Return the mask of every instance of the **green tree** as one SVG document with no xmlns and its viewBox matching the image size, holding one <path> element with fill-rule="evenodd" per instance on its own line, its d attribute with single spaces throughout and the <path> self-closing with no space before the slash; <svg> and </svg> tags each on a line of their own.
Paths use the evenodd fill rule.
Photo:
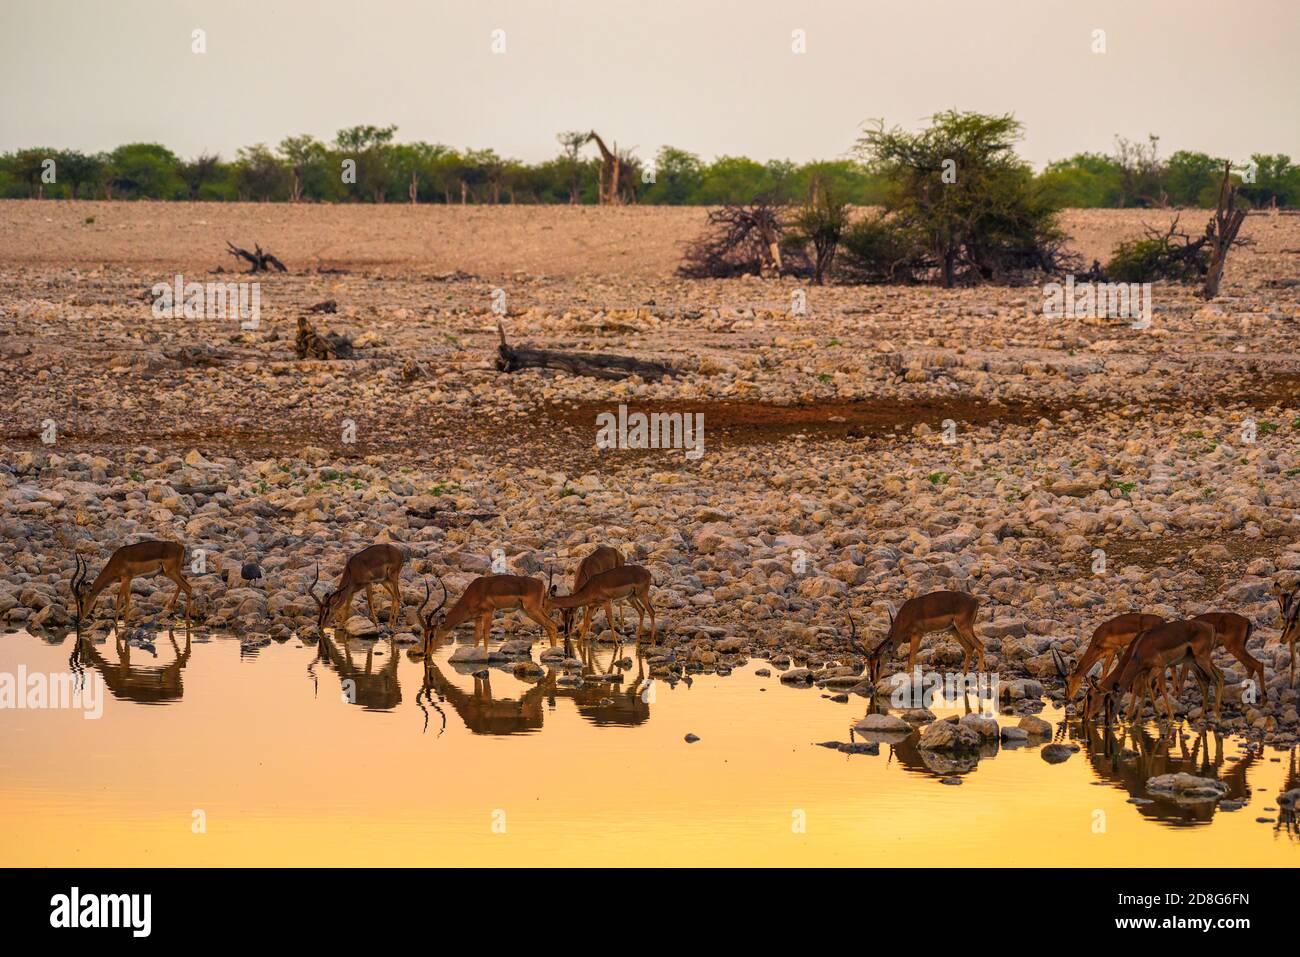
<svg viewBox="0 0 1300 957">
<path fill-rule="evenodd" d="M 356 164 L 356 192 L 359 197 L 368 197 L 377 202 L 382 202 L 391 195 L 404 195 L 406 184 L 397 181 L 391 166 L 392 142 L 397 130 L 397 126 L 378 127 L 371 125 L 359 125 L 337 131 L 334 145 L 341 158 L 354 160 Z"/>
<path fill-rule="evenodd" d="M 650 204 L 679 205 L 690 203 L 699 190 L 703 179 L 701 161 L 697 155 L 671 146 L 662 146 L 658 152 L 653 165 L 655 176 L 654 182 L 648 185 L 642 201 Z"/>
<path fill-rule="evenodd" d="M 1039 187 L 1056 207 L 1084 208 L 1106 207 L 1118 205 L 1122 190 L 1121 183 L 1122 171 L 1112 157 L 1097 153 L 1079 153 L 1067 159 L 1049 163 L 1037 179 Z"/>
<path fill-rule="evenodd" d="M 105 160 L 101 156 L 73 150 L 59 151 L 58 160 L 59 179 L 67 182 L 70 198 L 91 198 L 99 188 L 105 172 Z"/>
<path fill-rule="evenodd" d="M 1252 154 L 1251 161 L 1254 183 L 1242 183 L 1238 192 L 1256 208 L 1269 206 L 1275 203 L 1279 206 L 1300 206 L 1300 168 L 1291 163 L 1289 156 L 1282 154 Z"/>
<path fill-rule="evenodd" d="M 277 151 L 289 171 L 289 198 L 291 202 L 298 202 L 305 198 L 320 200 L 330 195 L 328 180 L 329 174 L 329 152 L 324 144 L 309 134 L 283 138 L 277 146 Z"/>
<path fill-rule="evenodd" d="M 10 172 L 14 179 L 25 185 L 28 198 L 43 198 L 46 184 L 43 182 L 47 161 L 52 160 L 56 162 L 55 170 L 56 180 L 58 175 L 57 158 L 58 151 L 50 148 L 32 148 L 19 151 L 13 155 L 10 165 Z"/>
<path fill-rule="evenodd" d="M 123 198 L 177 199 L 186 196 L 186 188 L 177 171 L 180 164 L 178 157 L 161 144 L 136 143 L 120 146 L 109 154 L 106 185 L 113 195 Z"/>
<path fill-rule="evenodd" d="M 1021 125 L 1010 115 L 995 116 L 949 111 L 933 115 L 930 126 L 918 133 L 880 127 L 865 134 L 856 145 L 861 156 L 891 184 L 886 195 L 886 212 L 906 230 L 922 236 L 945 288 L 954 285 L 960 271 L 975 279 L 988 280 L 1027 268 L 1047 268 L 1062 237 L 1055 224 L 1054 210 L 1034 183 L 1031 169 L 1015 154 L 1014 145 L 1021 135 Z"/>
<path fill-rule="evenodd" d="M 775 191 L 776 183 L 769 168 L 748 158 L 723 156 L 703 168 L 699 186 L 692 199 L 694 203 L 712 205 L 734 205 L 749 204 L 765 198 L 771 198 Z"/>
<path fill-rule="evenodd" d="M 1180 206 L 1204 206 L 1212 193 L 1211 206 L 1216 199 L 1225 161 L 1201 152 L 1181 150 L 1172 154 L 1164 167 L 1164 190 L 1172 204 Z"/>
<path fill-rule="evenodd" d="M 1164 187 L 1165 170 L 1158 154 L 1158 137 L 1151 133 L 1145 143 L 1130 141 L 1122 137 L 1116 137 L 1115 163 L 1119 166 L 1121 194 L 1118 203 L 1124 207 L 1163 207 L 1168 205 L 1168 197 Z"/>
<path fill-rule="evenodd" d="M 231 172 L 218 155 L 204 153 L 192 160 L 179 162 L 176 173 L 185 185 L 187 195 L 190 200 L 224 198 L 216 188 L 227 181 Z"/>
<path fill-rule="evenodd" d="M 251 147 L 239 148 L 235 165 L 235 182 L 241 199 L 268 202 L 287 198 L 290 189 L 291 175 L 286 163 L 264 144 L 257 144 Z"/>
</svg>

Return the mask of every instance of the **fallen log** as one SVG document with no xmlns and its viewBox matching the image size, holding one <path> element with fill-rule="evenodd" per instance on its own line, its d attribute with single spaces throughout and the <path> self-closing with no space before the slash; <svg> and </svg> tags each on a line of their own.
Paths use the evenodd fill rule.
<svg viewBox="0 0 1300 957">
<path fill-rule="evenodd" d="M 503 327 L 498 323 L 500 341 L 495 366 L 499 372 L 510 373 L 529 368 L 546 368 L 582 376 L 613 380 L 622 379 L 635 375 L 649 381 L 656 381 L 665 376 L 677 376 L 679 371 L 661 363 L 598 353 L 581 353 L 536 349 L 525 346 L 513 347 L 508 344 Z"/>
<path fill-rule="evenodd" d="M 236 360 L 238 356 L 232 352 L 216 349 L 210 346 L 201 344 L 189 346 L 183 346 L 173 349 L 163 349 L 163 358 L 191 368 L 206 368 L 216 366 L 223 362 Z"/>
<path fill-rule="evenodd" d="M 173 490 L 179 495 L 200 495 L 209 496 L 226 493 L 229 486 L 225 483 L 193 484 L 180 483 L 172 486 Z"/>
<path fill-rule="evenodd" d="M 476 522 L 485 522 L 497 517 L 499 513 L 463 513 L 446 510 L 429 509 L 425 510 L 407 508 L 406 513 L 409 517 L 418 519 L 426 525 L 431 524 L 444 529 L 459 527 Z"/>
</svg>

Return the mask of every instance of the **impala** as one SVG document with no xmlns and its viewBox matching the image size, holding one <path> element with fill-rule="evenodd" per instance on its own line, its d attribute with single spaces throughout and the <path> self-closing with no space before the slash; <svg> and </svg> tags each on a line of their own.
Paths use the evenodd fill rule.
<svg viewBox="0 0 1300 957">
<path fill-rule="evenodd" d="M 378 623 L 373 604 L 373 585 L 382 584 L 391 595 L 390 626 L 396 628 L 400 604 L 400 573 L 406 559 L 405 553 L 394 545 L 380 543 L 370 546 L 353 555 L 348 559 L 337 587 L 322 598 L 318 597 L 315 589 L 319 579 L 319 563 L 316 568 L 316 576 L 309 588 L 309 593 L 318 606 L 318 629 L 324 629 L 328 623 L 343 614 L 344 618 L 357 591 L 364 589 L 371 620 Z"/>
<path fill-rule="evenodd" d="M 589 609 L 594 606 L 604 606 L 608 615 L 610 601 L 627 600 L 638 613 L 636 644 L 640 644 L 645 616 L 650 616 L 650 641 L 654 642 L 656 631 L 656 618 L 649 594 L 653 579 L 649 570 L 641 566 L 624 564 L 592 576 L 580 589 L 567 596 L 557 596 L 553 585 L 547 597 L 547 606 L 563 610 L 580 608 Z M 578 640 L 585 638 L 590 622 L 590 618 L 586 618 Z"/>
<path fill-rule="evenodd" d="M 1205 622 L 1215 629 L 1214 647 L 1222 646 L 1245 667 L 1248 678 L 1258 675 L 1258 688 L 1261 695 L 1266 694 L 1266 684 L 1263 664 L 1248 652 L 1246 645 L 1253 632 L 1253 623 L 1243 616 L 1235 613 L 1211 612 L 1195 616 L 1193 620 Z M 1184 668 L 1179 678 L 1179 690 L 1185 681 L 1187 667 Z"/>
<path fill-rule="evenodd" d="M 1296 679 L 1296 646 L 1300 639 L 1300 591 L 1300 587 L 1294 587 L 1287 591 L 1275 584 L 1273 590 L 1282 611 L 1282 630 L 1279 643 L 1288 645 L 1290 652 L 1290 669 L 1289 686 L 1294 686 Z"/>
<path fill-rule="evenodd" d="M 431 591 L 426 581 L 426 597 L 419 610 L 423 627 L 424 653 L 427 658 L 435 644 L 461 624 L 472 619 L 475 623 L 475 646 L 481 641 L 487 651 L 493 614 L 497 611 L 519 610 L 541 626 L 549 638 L 552 648 L 559 638 L 556 627 L 547 614 L 546 603 L 547 585 L 539 580 L 527 576 L 505 575 L 489 575 L 476 578 L 466 588 L 458 600 L 446 614 L 440 612 L 449 595 L 440 577 L 434 573 L 443 594 L 439 604 L 426 614 L 424 610 L 431 599 Z"/>
<path fill-rule="evenodd" d="M 619 550 L 605 545 L 600 545 L 580 562 L 574 576 L 571 593 L 577 593 L 593 575 L 625 565 L 625 558 Z M 562 627 L 567 634 L 571 631 L 576 608 L 564 608 L 561 615 Z M 583 608 L 584 615 L 583 634 L 589 630 L 592 613 L 590 606 Z M 616 634 L 611 611 L 611 603 L 605 603 L 604 608 L 611 633 Z M 619 610 L 620 626 L 622 623 L 621 606 Z"/>
<path fill-rule="evenodd" d="M 1102 668 L 1103 675 L 1109 672 L 1116 657 L 1120 655 L 1142 631 L 1160 625 L 1164 620 L 1160 616 L 1138 613 L 1129 613 L 1120 615 L 1101 624 L 1094 631 L 1087 647 L 1066 678 L 1066 701 L 1073 699 L 1081 683 L 1097 661 L 1105 659 Z M 1063 671 L 1062 663 L 1057 659 L 1058 671 Z M 1059 654 L 1053 649 L 1054 657 L 1059 659 Z"/>
<path fill-rule="evenodd" d="M 1158 677 L 1163 687 L 1165 670 L 1188 663 L 1201 686 L 1203 702 L 1209 704 L 1208 684 L 1212 682 L 1215 688 L 1215 719 L 1219 719 L 1222 700 L 1223 675 L 1213 664 L 1211 653 L 1215 640 L 1215 628 L 1204 620 L 1190 619 L 1163 623 L 1141 633 L 1128 648 L 1119 665 L 1099 682 L 1090 676 L 1088 682 L 1095 694 L 1089 696 L 1085 709 L 1085 718 L 1092 718 L 1101 707 L 1126 692 L 1132 693 L 1128 719 L 1131 724 L 1140 712 L 1142 705 L 1153 689 L 1153 678 Z M 1166 705 L 1170 705 L 1165 687 Z"/>
<path fill-rule="evenodd" d="M 77 621 L 90 616 L 98 596 L 115 582 L 119 585 L 117 595 L 124 626 L 129 618 L 131 581 L 137 577 L 147 577 L 162 573 L 176 583 L 177 588 L 166 608 L 167 613 L 172 611 L 181 593 L 186 595 L 185 612 L 187 627 L 190 621 L 191 588 L 181 572 L 185 554 L 185 547 L 175 541 L 147 540 L 117 548 L 92 583 L 88 582 L 88 566 L 79 555 L 75 556 L 75 567 L 71 587 L 77 610 Z"/>
<path fill-rule="evenodd" d="M 883 660 L 906 641 L 910 643 L 907 669 L 910 673 L 914 665 L 921 638 L 926 634 L 951 630 L 964 649 L 963 672 L 968 669 L 972 654 L 978 654 L 979 669 L 983 669 L 985 653 L 983 645 L 974 632 L 973 624 L 979 605 L 979 599 L 965 592 L 937 591 L 907 600 L 896 616 L 890 611 L 890 628 L 885 638 L 869 654 L 870 676 L 873 682 L 878 681 Z"/>
</svg>

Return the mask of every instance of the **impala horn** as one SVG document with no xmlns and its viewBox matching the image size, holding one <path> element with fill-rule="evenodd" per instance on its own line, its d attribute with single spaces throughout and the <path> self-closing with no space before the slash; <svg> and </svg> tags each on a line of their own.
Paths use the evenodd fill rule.
<svg viewBox="0 0 1300 957">
<path fill-rule="evenodd" d="M 324 608 L 324 602 L 316 593 L 315 588 L 319 581 L 319 563 L 317 563 L 315 570 L 315 576 L 308 590 L 309 594 L 313 599 L 319 608 Z"/>
<path fill-rule="evenodd" d="M 87 575 L 86 566 L 83 558 L 79 555 L 74 555 L 75 563 L 74 571 L 70 585 L 76 611 L 76 621 L 79 628 L 81 618 L 81 590 L 86 581 Z"/>
<path fill-rule="evenodd" d="M 1064 660 L 1057 646 L 1053 644 L 1050 649 L 1053 662 L 1060 677 L 1064 679 L 1069 677 Z"/>
<path fill-rule="evenodd" d="M 424 626 L 426 631 L 431 627 L 433 619 L 444 605 L 448 597 L 445 585 L 436 572 L 431 572 L 438 582 L 442 595 L 440 602 L 427 615 L 423 612 L 431 599 L 431 591 L 428 581 L 425 582 L 426 592 L 425 600 L 420 606 L 417 613 Z"/>
</svg>

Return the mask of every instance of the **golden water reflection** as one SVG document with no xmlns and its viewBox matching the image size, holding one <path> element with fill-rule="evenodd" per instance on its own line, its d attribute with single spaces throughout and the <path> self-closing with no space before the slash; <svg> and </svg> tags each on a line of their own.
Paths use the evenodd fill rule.
<svg viewBox="0 0 1300 957">
<path fill-rule="evenodd" d="M 1295 820 L 1276 807 L 1276 794 L 1299 786 L 1295 751 L 1249 753 L 1238 739 L 1187 731 L 1126 733 L 1073 723 L 1057 737 L 1082 749 L 1062 765 L 1045 762 L 1038 744 L 955 757 L 919 750 L 915 734 L 882 744 L 878 755 L 845 754 L 816 745 L 831 738 L 846 741 L 866 702 L 833 703 L 816 689 L 791 688 L 755 674 L 756 660 L 727 677 L 697 676 L 690 683 L 658 680 L 631 647 L 583 646 L 574 673 L 546 661 L 517 670 L 515 662 L 451 663 L 452 646 L 441 648 L 428 668 L 385 640 L 329 639 L 261 644 L 183 631 L 155 636 L 151 648 L 118 641 L 39 640 L 21 633 L 0 636 L 0 671 L 82 672 L 101 677 L 109 694 L 99 721 L 65 710 L 0 710 L 0 865 L 121 865 L 828 864 L 900 866 L 961 861 L 992 865 L 1295 865 L 1300 849 Z M 1177 770 L 1220 779 L 1243 809 L 1149 800 L 1145 779 Z"/>
</svg>

